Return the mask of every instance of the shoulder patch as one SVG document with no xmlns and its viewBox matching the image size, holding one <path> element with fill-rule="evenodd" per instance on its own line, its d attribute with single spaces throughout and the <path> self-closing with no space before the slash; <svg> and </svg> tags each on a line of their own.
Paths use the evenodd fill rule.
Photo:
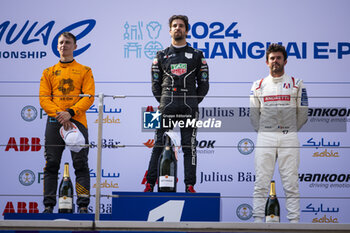
<svg viewBox="0 0 350 233">
<path fill-rule="evenodd" d="M 255 84 L 255 89 L 257 90 L 261 88 L 264 78 L 261 79 L 256 81 Z"/>
<path fill-rule="evenodd" d="M 301 80 L 299 79 L 297 79 L 293 77 L 291 77 L 293 83 L 293 87 L 295 88 L 299 88 L 299 85 Z"/>
</svg>

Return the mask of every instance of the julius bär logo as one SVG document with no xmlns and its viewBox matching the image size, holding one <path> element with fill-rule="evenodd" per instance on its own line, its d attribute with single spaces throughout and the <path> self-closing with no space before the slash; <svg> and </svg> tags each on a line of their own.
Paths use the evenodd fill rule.
<svg viewBox="0 0 350 233">
<path fill-rule="evenodd" d="M 34 172 L 30 171 L 32 170 L 25 169 L 27 170 L 23 170 L 19 175 L 19 181 L 22 185 L 27 186 L 29 186 L 33 184 L 35 180 L 35 176 Z"/>
<path fill-rule="evenodd" d="M 28 105 L 24 107 L 21 111 L 21 115 L 22 119 L 29 122 L 35 120 L 37 116 L 37 111 L 35 107 Z"/>
</svg>

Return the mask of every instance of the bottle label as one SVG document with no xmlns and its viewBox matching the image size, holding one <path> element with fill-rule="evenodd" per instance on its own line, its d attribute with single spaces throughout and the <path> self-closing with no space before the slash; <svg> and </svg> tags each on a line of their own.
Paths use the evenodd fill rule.
<svg viewBox="0 0 350 233">
<path fill-rule="evenodd" d="M 280 222 L 280 217 L 278 216 L 272 215 L 268 215 L 270 216 L 266 216 L 266 222 Z"/>
<path fill-rule="evenodd" d="M 175 183 L 175 177 L 173 176 L 160 176 L 159 179 L 159 187 L 174 187 Z"/>
<path fill-rule="evenodd" d="M 60 197 L 59 200 L 59 209 L 72 209 L 73 207 L 73 198 L 64 196 L 62 197 Z"/>
</svg>

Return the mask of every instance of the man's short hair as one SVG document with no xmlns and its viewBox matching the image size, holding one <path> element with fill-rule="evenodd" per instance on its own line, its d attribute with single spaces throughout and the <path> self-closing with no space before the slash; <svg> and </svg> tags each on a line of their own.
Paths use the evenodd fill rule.
<svg viewBox="0 0 350 233">
<path fill-rule="evenodd" d="M 170 17 L 169 20 L 169 28 L 171 28 L 172 24 L 172 23 L 175 19 L 179 19 L 183 20 L 184 23 L 186 28 L 186 31 L 190 30 L 189 29 L 188 17 L 184 15 L 174 15 Z"/>
<path fill-rule="evenodd" d="M 76 43 L 76 38 L 72 33 L 68 32 L 65 32 L 61 33 L 59 37 L 63 36 L 69 38 L 73 39 L 75 45 Z"/>
<path fill-rule="evenodd" d="M 270 45 L 267 50 L 266 55 L 266 61 L 268 61 L 269 55 L 270 53 L 275 52 L 280 52 L 282 53 L 284 57 L 284 61 L 287 60 L 287 55 L 288 57 L 286 50 L 284 46 L 279 44 L 274 43 Z"/>
</svg>

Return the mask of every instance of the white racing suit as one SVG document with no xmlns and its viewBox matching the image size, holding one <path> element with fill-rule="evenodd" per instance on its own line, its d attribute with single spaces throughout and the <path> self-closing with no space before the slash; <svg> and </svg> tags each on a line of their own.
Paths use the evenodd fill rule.
<svg viewBox="0 0 350 233">
<path fill-rule="evenodd" d="M 253 211 L 254 218 L 261 218 L 265 217 L 265 206 L 267 197 L 269 192 L 270 182 L 273 177 L 276 160 L 278 160 L 278 166 L 286 198 L 286 208 L 288 212 L 287 219 L 295 221 L 299 221 L 300 215 L 298 172 L 300 158 L 299 149 L 299 142 L 297 132 L 307 121 L 308 107 L 308 102 L 307 93 L 302 80 L 284 75 L 275 79 L 271 75 L 255 82 L 252 87 L 250 97 L 250 118 L 254 129 L 258 132 L 255 156 L 255 166 L 256 178 L 254 190 Z"/>
</svg>

